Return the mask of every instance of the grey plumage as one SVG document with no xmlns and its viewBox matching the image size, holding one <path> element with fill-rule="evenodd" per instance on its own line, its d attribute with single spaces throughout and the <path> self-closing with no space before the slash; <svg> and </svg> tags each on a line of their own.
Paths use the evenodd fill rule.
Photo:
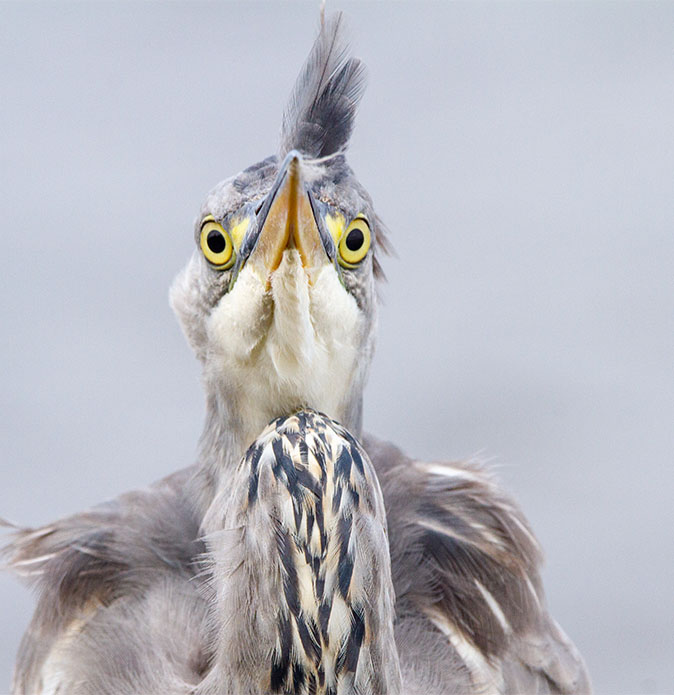
<svg viewBox="0 0 674 695">
<path fill-rule="evenodd" d="M 38 606 L 19 648 L 12 691 L 27 694 L 57 692 L 56 685 L 43 676 L 46 661 L 60 662 L 65 676 L 60 683 L 61 693 L 129 693 L 190 692 L 206 668 L 201 642 L 205 634 L 206 603 L 191 580 L 199 569 L 199 560 L 206 548 L 199 536 L 199 524 L 183 492 L 190 471 L 181 471 L 157 483 L 151 490 L 133 492 L 88 511 L 38 529 L 15 531 L 14 540 L 4 551 L 12 569 L 37 590 Z"/>
<path fill-rule="evenodd" d="M 434 610 L 451 623 L 457 619 L 445 596 L 472 610 L 455 624 L 471 645 L 488 644 L 494 667 L 504 684 L 498 689 L 486 686 L 486 692 L 541 693 L 581 693 L 590 690 L 581 658 L 546 612 L 538 571 L 540 552 L 518 507 L 498 489 L 491 476 L 479 466 L 459 463 L 430 465 L 410 460 L 395 447 L 365 435 L 364 446 L 376 470 L 385 503 L 396 606 L 395 636 L 406 694 L 475 693 L 475 676 L 451 641 L 427 617 Z M 64 693 L 182 693 L 200 682 L 213 658 L 213 633 L 204 627 L 213 589 L 200 567 L 204 556 L 189 490 L 189 480 L 197 473 L 196 466 L 170 476 L 149 490 L 125 495 L 115 501 L 45 528 L 18 532 L 9 558 L 15 570 L 35 584 L 41 597 L 32 625 L 21 644 L 14 693 L 42 692 L 38 674 L 50 645 L 44 637 L 58 634 L 79 614 L 73 603 L 55 600 L 56 578 L 76 574 L 90 578 L 76 604 L 83 606 L 93 600 L 109 606 L 97 613 L 97 623 L 85 627 L 71 646 L 71 660 L 81 673 L 101 674 L 96 680 L 68 683 Z M 118 662 L 131 652 L 138 664 L 157 664 L 156 640 L 175 633 L 179 616 L 185 619 L 180 623 L 181 649 L 162 651 L 162 669 L 124 670 Z M 491 591 L 513 631 L 494 630 L 494 612 L 474 581 Z M 109 586 L 119 583 L 123 609 L 117 612 L 109 601 Z M 519 597 L 513 603 L 502 592 Z M 463 563 L 462 558 L 472 555 L 475 561 Z M 453 513 L 436 513 L 444 507 Z"/>
<path fill-rule="evenodd" d="M 581 657 L 547 613 L 539 575 L 540 549 L 519 509 L 478 465 L 414 462 L 394 447 L 362 433 L 362 395 L 375 343 L 377 258 L 387 243 L 371 200 L 343 157 L 363 87 L 363 67 L 346 50 L 341 15 L 327 19 L 299 78 L 284 115 L 280 152 L 220 184 L 208 195 L 195 226 L 196 250 L 171 290 L 171 302 L 203 368 L 207 410 L 197 463 L 143 490 L 40 529 L 17 530 L 5 551 L 10 567 L 36 587 L 39 605 L 19 650 L 13 693 L 254 695 L 262 692 L 378 695 L 461 693 L 583 693 L 590 689 Z"/>
</svg>

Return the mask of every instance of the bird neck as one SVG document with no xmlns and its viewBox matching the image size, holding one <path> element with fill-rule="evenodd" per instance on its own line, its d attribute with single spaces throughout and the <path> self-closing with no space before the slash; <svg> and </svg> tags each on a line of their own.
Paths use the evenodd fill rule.
<svg viewBox="0 0 674 695">
<path fill-rule="evenodd" d="M 217 495 L 231 486 L 231 473 L 241 460 L 250 446 L 257 438 L 262 430 L 276 417 L 289 415 L 302 408 L 302 403 L 286 412 L 281 412 L 270 415 L 263 412 L 251 412 L 232 401 L 231 391 L 220 384 L 211 382 L 207 384 L 206 415 L 204 426 L 199 445 L 199 462 L 194 480 L 194 493 L 199 509 L 203 514 Z M 355 438 L 360 439 L 362 434 L 362 391 L 356 389 L 340 413 L 326 413 L 342 424 Z"/>
</svg>

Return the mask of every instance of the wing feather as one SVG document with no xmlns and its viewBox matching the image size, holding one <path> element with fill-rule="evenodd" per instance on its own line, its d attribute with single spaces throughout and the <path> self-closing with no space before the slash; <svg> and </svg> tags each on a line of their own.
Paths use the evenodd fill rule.
<svg viewBox="0 0 674 695">
<path fill-rule="evenodd" d="M 543 553 L 521 511 L 500 489 L 491 475 L 482 466 L 465 463 L 427 463 L 409 460 L 394 447 L 368 438 L 365 445 L 379 475 L 386 502 L 398 620 L 404 621 L 413 616 L 428 620 L 428 629 L 436 631 L 438 639 L 448 640 L 470 674 L 471 687 L 477 692 L 589 693 L 589 681 L 581 656 L 547 612 L 539 571 Z M 433 678 L 442 680 L 446 663 L 435 662 Z M 402 662 L 410 646 L 404 642 L 398 645 Z M 442 692 L 429 686 L 427 692 Z"/>
<path fill-rule="evenodd" d="M 580 654 L 547 612 L 539 574 L 541 551 L 523 515 L 482 467 L 465 464 L 431 464 L 412 461 L 393 447 L 366 436 L 365 447 L 377 471 L 385 501 L 390 542 L 392 575 L 396 596 L 396 638 L 407 695 L 470 692 L 495 693 L 586 693 L 591 688 Z M 188 470 L 172 475 L 148 491 L 131 493 L 109 503 L 42 528 L 18 530 L 4 551 L 10 566 L 38 589 L 38 608 L 19 650 L 13 693 L 50 693 L 61 687 L 70 693 L 135 693 L 132 683 L 144 682 L 148 693 L 187 693 L 206 671 L 208 654 L 207 600 L 194 587 L 204 546 L 199 540 L 199 522 L 186 501 L 186 483 L 192 473 Z M 78 673 L 86 673 L 91 686 L 69 687 Z M 135 662 L 142 671 L 127 670 Z"/>
<path fill-rule="evenodd" d="M 19 648 L 12 691 L 17 694 L 54 693 L 125 692 L 124 665 L 135 651 L 137 663 L 147 667 L 145 678 L 138 671 L 126 674 L 136 682 L 147 682 L 147 692 L 183 692 L 181 685 L 167 690 L 165 681 L 156 684 L 150 664 L 155 664 L 168 635 L 184 635 L 195 630 L 195 646 L 205 601 L 190 584 L 204 547 L 198 539 L 198 523 L 182 492 L 191 472 L 186 470 L 164 479 L 148 490 L 129 493 L 106 504 L 37 529 L 13 529 L 11 542 L 1 550 L 9 568 L 37 590 L 38 606 Z M 199 657 L 189 653 L 182 644 L 164 644 L 165 666 L 155 671 L 172 677 L 176 683 L 187 682 L 190 669 L 179 664 L 188 660 L 198 665 Z M 148 645 L 148 636 L 154 634 L 156 643 Z M 181 627 L 168 629 L 176 621 Z M 139 654 L 151 649 L 142 660 Z M 173 658 L 174 669 L 167 668 Z"/>
</svg>

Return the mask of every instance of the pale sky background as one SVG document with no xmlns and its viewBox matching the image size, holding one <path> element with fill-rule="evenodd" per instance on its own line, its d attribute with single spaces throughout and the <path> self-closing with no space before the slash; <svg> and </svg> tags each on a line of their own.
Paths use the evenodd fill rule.
<svg viewBox="0 0 674 695">
<path fill-rule="evenodd" d="M 398 258 L 387 259 L 379 344 L 365 402 L 365 427 L 423 458 L 460 458 L 478 453 L 496 466 L 505 487 L 517 497 L 546 550 L 545 583 L 552 612 L 585 655 L 597 693 L 674 693 L 674 233 L 674 3 L 368 4 L 330 2 L 349 14 L 356 53 L 366 60 L 370 77 L 349 158 L 391 231 Z M 285 98 L 314 37 L 319 3 L 267 4 L 0 4 L 1 291 L 0 516 L 25 525 L 41 524 L 143 485 L 193 461 L 203 413 L 198 368 L 167 305 L 167 288 L 193 248 L 192 223 L 204 195 L 217 181 L 274 152 Z M 32 597 L 13 578 L 0 577 L 0 692 L 7 691 L 15 652 L 32 610 Z"/>
</svg>

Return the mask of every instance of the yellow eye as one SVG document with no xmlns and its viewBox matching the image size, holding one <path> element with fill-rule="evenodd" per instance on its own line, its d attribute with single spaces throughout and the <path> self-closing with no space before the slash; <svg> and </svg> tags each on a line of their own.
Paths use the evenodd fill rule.
<svg viewBox="0 0 674 695">
<path fill-rule="evenodd" d="M 232 241 L 230 236 L 221 225 L 210 216 L 203 220 L 200 235 L 200 245 L 205 257 L 211 264 L 219 269 L 227 269 L 233 265 L 235 257 Z"/>
<path fill-rule="evenodd" d="M 342 266 L 349 268 L 353 268 L 364 259 L 370 247 L 371 241 L 370 229 L 368 223 L 364 217 L 358 216 L 350 223 L 340 241 L 338 246 L 339 254 L 339 261 Z"/>
</svg>

